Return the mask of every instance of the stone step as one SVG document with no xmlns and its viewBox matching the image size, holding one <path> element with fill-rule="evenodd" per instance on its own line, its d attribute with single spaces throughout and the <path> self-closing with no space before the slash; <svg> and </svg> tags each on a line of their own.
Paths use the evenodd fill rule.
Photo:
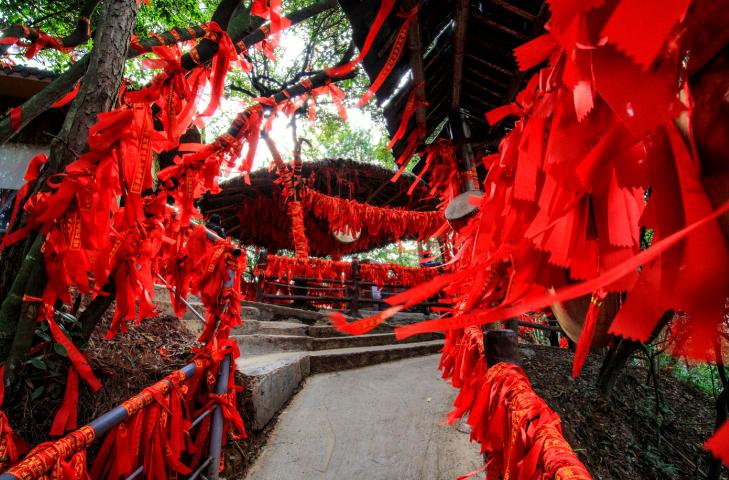
<svg viewBox="0 0 729 480">
<path fill-rule="evenodd" d="M 441 339 L 432 341 L 404 344 L 360 347 L 310 352 L 310 370 L 312 374 L 350 369 L 407 358 L 437 353 L 442 349 L 444 343 Z"/>
<path fill-rule="evenodd" d="M 237 358 L 236 363 L 237 369 L 244 376 L 245 386 L 242 401 L 242 407 L 251 419 L 250 428 L 256 431 L 262 430 L 266 425 L 294 394 L 303 380 L 310 374 L 310 360 L 307 352 L 290 352 L 286 353 L 271 354 L 248 358 Z"/>
<path fill-rule="evenodd" d="M 385 345 L 392 345 L 410 343 L 417 343 L 439 339 L 443 336 L 437 333 L 414 336 L 398 342 L 395 337 L 394 333 L 378 333 L 374 334 L 368 334 L 357 336 L 333 337 L 317 338 L 313 339 L 313 350 L 317 351 L 322 350 L 328 350 L 361 347 Z"/>
<path fill-rule="evenodd" d="M 273 321 L 251 320 L 243 319 L 242 325 L 232 330 L 230 334 L 239 335 L 259 334 L 308 336 L 316 338 L 343 337 L 347 337 L 351 335 L 340 332 L 330 325 L 317 325 L 309 326 L 302 323 L 290 321 Z M 383 323 L 368 333 L 391 333 L 395 328 L 391 325 Z"/>
<path fill-rule="evenodd" d="M 264 355 L 274 353 L 293 351 L 309 351 L 313 349 L 313 340 L 311 337 L 298 335 L 278 335 L 256 334 L 250 334 L 246 335 L 231 335 L 231 338 L 235 339 L 239 346 L 241 357 L 249 357 L 257 355 Z"/>
<path fill-rule="evenodd" d="M 247 418 L 252 418 L 251 428 L 256 431 L 261 431 L 294 394 L 304 379 L 310 374 L 328 372 L 350 369 L 413 357 L 437 353 L 443 346 L 443 340 L 391 345 L 385 345 L 304 352 L 291 352 L 275 353 L 250 357 L 242 357 L 236 360 L 237 369 L 244 377 L 245 387 L 241 407 Z"/>
<path fill-rule="evenodd" d="M 244 319 L 241 326 L 232 329 L 231 334 L 236 335 L 246 335 L 257 334 L 278 335 L 307 336 L 307 325 L 295 322 L 277 321 L 268 321 L 246 320 Z"/>
<path fill-rule="evenodd" d="M 255 301 L 241 300 L 241 306 L 254 307 L 260 312 L 260 320 L 270 320 L 290 318 L 295 318 L 308 321 L 310 323 L 315 322 L 325 317 L 325 315 L 316 311 L 300 309 L 276 304 L 257 302 Z"/>
<path fill-rule="evenodd" d="M 411 337 L 402 342 L 398 342 L 393 333 L 387 333 L 369 334 L 357 336 L 347 336 L 318 338 L 299 335 L 259 334 L 254 333 L 245 335 L 231 335 L 237 342 L 240 348 L 241 356 L 246 357 L 280 352 L 295 351 L 315 351 L 398 344 L 399 343 L 412 343 L 435 340 L 443 337 L 438 334 L 427 334 Z"/>
<path fill-rule="evenodd" d="M 406 324 L 413 323 L 425 320 L 429 317 L 423 313 L 419 312 L 397 312 L 388 319 L 388 323 L 393 324 Z M 379 311 L 363 309 L 360 309 L 358 313 L 362 317 L 367 317 L 372 316 L 380 312 Z"/>
<path fill-rule="evenodd" d="M 346 337 L 351 335 L 339 331 L 330 325 L 315 325 L 309 327 L 307 331 L 309 336 L 317 338 L 338 337 Z M 382 323 L 369 332 L 367 333 L 391 333 L 395 327 L 386 323 Z"/>
</svg>

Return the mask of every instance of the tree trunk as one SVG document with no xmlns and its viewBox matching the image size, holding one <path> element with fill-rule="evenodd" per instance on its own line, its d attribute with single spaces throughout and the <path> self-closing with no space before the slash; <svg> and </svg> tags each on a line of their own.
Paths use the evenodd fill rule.
<svg viewBox="0 0 729 480">
<path fill-rule="evenodd" d="M 50 175 L 60 172 L 80 154 L 87 149 L 89 128 L 97 121 L 98 114 L 109 111 L 114 107 L 122 81 L 127 51 L 136 17 L 137 0 L 110 0 L 104 2 L 98 27 L 83 84 L 71 105 L 57 139 L 52 142 L 48 167 L 39 177 L 34 190 L 44 188 L 46 180 Z M 26 255 L 21 244 L 16 244 L 4 252 L 3 258 L 23 258 L 22 264 L 30 272 L 42 272 L 38 274 L 7 276 L 13 280 L 11 287 L 3 286 L 3 290 L 13 292 L 4 299 L 0 315 L 0 361 L 5 359 L 11 342 L 19 346 L 32 342 L 33 331 L 24 329 L 19 333 L 17 328 L 20 316 L 18 303 L 31 285 L 34 291 L 42 290 L 46 283 L 43 269 L 38 269 L 35 264 L 44 260 L 34 248 Z M 21 361 L 26 352 L 13 349 L 13 362 Z M 39 247 L 37 240 L 33 247 Z"/>
<path fill-rule="evenodd" d="M 127 51 L 136 17 L 137 9 L 137 0 L 113 0 L 104 2 L 102 9 L 101 18 L 94 42 L 88 69 L 75 100 L 71 105 L 63 125 L 56 139 L 51 143 L 50 166 L 51 173 L 61 171 L 64 167 L 87 149 L 89 128 L 96 123 L 98 114 L 110 111 L 115 105 L 123 77 Z"/>
<path fill-rule="evenodd" d="M 633 353 L 640 348 L 641 343 L 626 339 L 620 339 L 615 349 L 609 351 L 603 361 L 597 380 L 598 390 L 603 398 L 609 398 L 616 383 L 628 360 Z M 673 318 L 674 314 L 673 310 L 669 310 L 664 313 L 656 326 L 647 343 L 649 343 L 654 340 L 669 321 Z"/>
<path fill-rule="evenodd" d="M 598 390 L 603 398 L 609 398 L 616 383 L 622 371 L 631 355 L 640 348 L 640 343 L 625 339 L 620 339 L 615 349 L 609 351 L 603 362 L 597 380 Z"/>
</svg>

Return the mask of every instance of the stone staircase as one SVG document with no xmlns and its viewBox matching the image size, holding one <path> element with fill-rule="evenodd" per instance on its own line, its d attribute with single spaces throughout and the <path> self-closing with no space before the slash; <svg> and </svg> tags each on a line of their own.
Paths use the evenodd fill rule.
<svg viewBox="0 0 729 480">
<path fill-rule="evenodd" d="M 241 303 L 242 326 L 231 331 L 231 337 L 236 339 L 241 354 L 237 361 L 238 372 L 242 375 L 246 386 L 242 409 L 251 420 L 250 429 L 261 431 L 295 393 L 306 377 L 313 374 L 338 371 L 436 353 L 442 348 L 443 343 L 441 334 L 418 335 L 397 343 L 393 331 L 395 326 L 425 319 L 422 314 L 400 313 L 365 335 L 351 336 L 343 334 L 327 324 L 326 312 L 317 312 L 255 302 L 245 301 Z M 157 285 L 155 299 L 160 312 L 173 315 L 168 293 L 164 287 Z M 189 310 L 182 320 L 189 330 L 198 335 L 202 330 L 202 322 Z M 204 309 L 196 297 L 189 297 L 190 306 L 204 316 Z M 366 316 L 375 312 L 361 311 Z"/>
<path fill-rule="evenodd" d="M 379 326 L 371 333 L 359 336 L 347 336 L 326 325 L 311 326 L 291 321 L 275 321 L 246 320 L 241 328 L 235 330 L 232 336 L 239 344 L 241 355 L 237 362 L 238 371 L 245 377 L 248 393 L 246 410 L 252 413 L 252 430 L 261 430 L 293 395 L 307 375 L 357 368 L 375 364 L 436 353 L 443 347 L 442 337 L 437 334 L 429 334 L 412 337 L 403 342 L 396 342 L 392 326 L 385 324 Z"/>
</svg>

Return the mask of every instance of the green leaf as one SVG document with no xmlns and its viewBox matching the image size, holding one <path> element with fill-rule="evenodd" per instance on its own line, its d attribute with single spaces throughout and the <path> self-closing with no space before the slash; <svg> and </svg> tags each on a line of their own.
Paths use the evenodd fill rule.
<svg viewBox="0 0 729 480">
<path fill-rule="evenodd" d="M 45 388 L 42 384 L 40 387 L 35 388 L 31 394 L 31 399 L 34 400 L 38 399 L 43 393 Z"/>
<path fill-rule="evenodd" d="M 53 345 L 55 352 L 59 355 L 63 357 L 68 357 L 68 354 L 66 349 L 63 345 L 56 343 Z"/>
<path fill-rule="evenodd" d="M 51 336 L 46 332 L 39 329 L 34 333 L 37 335 L 37 336 L 46 341 L 50 341 L 51 340 Z"/>
<path fill-rule="evenodd" d="M 80 325 L 80 323 L 78 319 L 74 316 L 69 313 L 59 313 L 58 315 L 66 322 L 75 325 Z"/>
<path fill-rule="evenodd" d="M 47 370 L 47 366 L 45 362 L 43 361 L 41 357 L 34 357 L 29 360 L 29 363 L 34 367 L 41 370 Z"/>
</svg>

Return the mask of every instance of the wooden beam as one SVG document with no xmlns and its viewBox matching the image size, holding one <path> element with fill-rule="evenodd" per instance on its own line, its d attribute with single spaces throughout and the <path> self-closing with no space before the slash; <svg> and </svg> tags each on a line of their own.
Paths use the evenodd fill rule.
<svg viewBox="0 0 729 480">
<path fill-rule="evenodd" d="M 502 101 L 502 96 L 495 92 L 494 92 L 487 87 L 476 81 L 470 79 L 466 79 L 465 82 L 466 84 L 482 93 L 487 95 L 493 100 L 497 102 L 497 103 Z"/>
<path fill-rule="evenodd" d="M 539 31 L 543 28 L 544 24 L 548 18 L 550 13 L 546 1 L 543 1 L 538 14 L 535 19 L 530 32 L 529 38 L 534 38 Z M 512 102 L 515 98 L 525 77 L 526 72 L 518 71 L 513 78 L 507 94 L 503 100 L 505 104 Z"/>
<path fill-rule="evenodd" d="M 483 59 L 470 53 L 466 55 L 470 59 L 481 65 L 487 67 L 504 75 L 510 78 L 514 76 L 513 72 L 498 65 Z"/>
<path fill-rule="evenodd" d="M 470 99 L 473 103 L 477 105 L 481 105 L 484 111 L 485 112 L 498 106 L 502 105 L 501 100 L 499 100 L 495 103 L 491 102 L 484 98 L 476 96 L 474 92 L 468 91 L 464 93 L 464 99 Z"/>
<path fill-rule="evenodd" d="M 502 0 L 489 0 L 491 3 L 519 16 L 529 21 L 533 21 L 537 17 L 533 14 L 506 1 Z"/>
<path fill-rule="evenodd" d="M 438 59 L 445 53 L 450 51 L 451 46 L 447 44 L 441 39 L 435 46 L 428 54 L 424 56 L 425 68 L 428 71 Z"/>
<path fill-rule="evenodd" d="M 470 4 L 470 0 L 457 0 L 456 3 L 454 19 L 455 25 L 455 31 L 453 43 L 453 75 L 451 101 L 451 110 L 455 111 L 459 108 L 463 75 L 463 66 L 465 54 L 465 43 L 469 16 Z"/>
<path fill-rule="evenodd" d="M 499 63 L 509 63 L 516 67 L 513 49 L 496 43 L 490 38 L 487 40 L 474 35 L 469 41 L 469 46 L 481 56 L 487 56 L 493 59 L 498 57 Z"/>
<path fill-rule="evenodd" d="M 507 34 L 508 35 L 521 41 L 527 40 L 527 35 L 524 33 L 513 29 L 493 20 L 487 16 L 477 12 L 474 12 L 473 15 L 475 19 L 484 25 Z"/>
<path fill-rule="evenodd" d="M 502 90 L 507 91 L 510 85 L 492 77 L 484 73 L 480 70 L 476 69 L 468 69 L 468 74 L 478 79 Z"/>
</svg>

